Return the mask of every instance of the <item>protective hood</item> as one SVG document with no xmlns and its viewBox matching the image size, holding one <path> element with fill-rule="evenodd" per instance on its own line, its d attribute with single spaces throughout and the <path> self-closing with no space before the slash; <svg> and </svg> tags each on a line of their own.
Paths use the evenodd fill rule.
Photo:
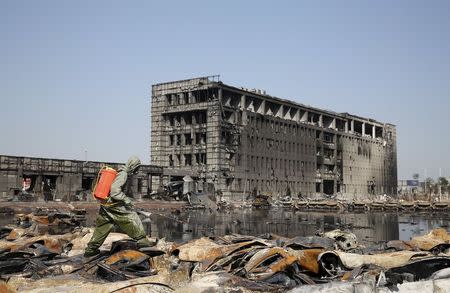
<svg viewBox="0 0 450 293">
<path fill-rule="evenodd" d="M 136 156 L 131 156 L 128 160 L 125 167 L 126 167 L 127 173 L 131 173 L 135 172 L 138 167 L 140 167 L 141 163 L 140 159 Z"/>
</svg>

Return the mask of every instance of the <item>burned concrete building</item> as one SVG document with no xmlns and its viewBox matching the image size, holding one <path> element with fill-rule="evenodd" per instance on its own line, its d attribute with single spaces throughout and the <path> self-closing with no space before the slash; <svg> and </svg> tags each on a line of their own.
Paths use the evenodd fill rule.
<svg viewBox="0 0 450 293">
<path fill-rule="evenodd" d="M 12 199 L 15 197 L 20 200 L 60 200 L 64 201 L 85 200 L 92 200 L 92 192 L 98 172 L 102 166 L 108 166 L 116 169 L 121 165 L 118 163 L 113 163 L 85 161 L 9 156 L 0 155 L 0 199 Z M 151 181 L 159 181 L 159 177 L 162 175 L 162 168 L 156 166 L 146 165 L 141 165 L 138 174 L 132 176 L 127 186 L 127 194 L 136 199 L 143 199 L 160 186 L 153 186 Z M 158 180 L 152 180 L 155 176 Z"/>
<path fill-rule="evenodd" d="M 151 109 L 151 163 L 164 168 L 165 180 L 178 180 L 187 175 L 199 181 L 199 190 L 203 182 L 210 182 L 228 198 L 239 200 L 251 192 L 256 192 L 276 196 L 310 196 L 320 194 L 362 195 L 373 194 L 396 194 L 397 181 L 396 129 L 394 125 L 345 113 L 339 113 L 315 108 L 291 101 L 267 95 L 264 91 L 239 88 L 224 84 L 216 77 L 202 77 L 191 79 L 157 84 L 152 86 Z"/>
</svg>

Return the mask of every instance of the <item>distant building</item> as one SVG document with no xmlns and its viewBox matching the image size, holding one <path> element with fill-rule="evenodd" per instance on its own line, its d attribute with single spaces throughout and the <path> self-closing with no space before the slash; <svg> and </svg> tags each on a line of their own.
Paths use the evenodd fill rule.
<svg viewBox="0 0 450 293">
<path fill-rule="evenodd" d="M 186 174 L 200 182 L 211 182 L 227 198 L 240 199 L 252 191 L 267 194 L 301 196 L 341 193 L 345 195 L 378 194 L 394 195 L 397 191 L 397 160 L 396 129 L 394 125 L 345 113 L 338 113 L 308 106 L 268 95 L 264 91 L 233 87 L 220 82 L 217 77 L 203 77 L 157 84 L 152 86 L 151 121 L 151 163 L 163 167 L 166 180 L 181 180 Z"/>
<path fill-rule="evenodd" d="M 412 180 L 398 180 L 398 194 L 406 194 L 410 195 L 415 194 L 419 194 L 424 193 L 424 191 L 425 183 L 418 180 L 410 179 Z"/>
</svg>

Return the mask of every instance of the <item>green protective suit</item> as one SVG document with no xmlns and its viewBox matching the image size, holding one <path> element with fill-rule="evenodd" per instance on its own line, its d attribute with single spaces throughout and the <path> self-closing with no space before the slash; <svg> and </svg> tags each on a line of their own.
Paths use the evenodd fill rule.
<svg viewBox="0 0 450 293">
<path fill-rule="evenodd" d="M 123 189 L 125 187 L 128 176 L 136 171 L 141 164 L 139 158 L 132 156 L 128 161 L 124 167 L 119 168 L 118 173 L 111 186 L 110 195 L 105 202 L 101 204 L 99 212 L 96 221 L 96 227 L 92 237 L 87 246 L 85 252 L 85 256 L 92 256 L 100 253 L 99 248 L 103 243 L 114 226 L 118 226 L 122 232 L 126 233 L 130 237 L 137 241 L 139 247 L 145 247 L 150 246 L 150 243 L 146 237 L 146 234 L 142 223 L 136 212 L 132 211 L 132 203 L 129 197 L 124 194 Z"/>
</svg>

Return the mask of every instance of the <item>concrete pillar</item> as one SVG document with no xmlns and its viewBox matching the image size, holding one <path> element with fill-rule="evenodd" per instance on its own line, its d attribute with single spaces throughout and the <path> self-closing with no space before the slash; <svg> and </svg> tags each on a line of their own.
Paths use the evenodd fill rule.
<svg viewBox="0 0 450 293">
<path fill-rule="evenodd" d="M 366 126 L 364 121 L 362 124 L 362 135 L 365 135 L 365 126 Z"/>
<path fill-rule="evenodd" d="M 64 199 L 64 198 L 67 194 L 67 189 L 65 185 L 66 181 L 65 179 L 65 175 L 64 173 L 57 177 L 56 182 L 55 191 L 56 189 L 56 197 L 60 199 Z"/>
<path fill-rule="evenodd" d="M 242 112 L 242 125 L 247 125 L 247 111 L 245 110 L 243 111 Z"/>
<path fill-rule="evenodd" d="M 179 93 L 178 97 L 179 99 L 179 104 L 185 104 L 184 101 L 184 93 Z"/>
<path fill-rule="evenodd" d="M 133 198 L 137 200 L 141 200 L 141 190 L 139 190 L 138 185 L 138 181 L 139 179 L 135 176 L 133 176 L 132 180 L 131 189 L 131 193 Z"/>
<path fill-rule="evenodd" d="M 345 121 L 344 131 L 347 133 L 348 131 L 349 133 L 349 125 L 348 121 Z"/>
<path fill-rule="evenodd" d="M 147 194 L 149 194 L 154 190 L 153 187 L 152 175 L 151 174 L 147 174 Z"/>
<path fill-rule="evenodd" d="M 354 132 L 354 120 L 351 120 L 350 125 L 350 130 L 353 134 Z"/>
<path fill-rule="evenodd" d="M 323 117 L 322 113 L 319 117 L 319 126 L 322 127 L 323 127 Z"/>
<path fill-rule="evenodd" d="M 179 103 L 179 99 L 177 94 L 173 94 L 171 95 L 172 97 L 172 105 L 178 105 Z"/>
<path fill-rule="evenodd" d="M 247 96 L 243 95 L 241 97 L 240 105 L 240 109 L 242 110 L 246 110 L 245 106 L 246 102 L 246 97 Z"/>
<path fill-rule="evenodd" d="M 375 138 L 376 136 L 376 127 L 374 124 L 372 127 L 372 138 Z"/>
<path fill-rule="evenodd" d="M 151 176 L 151 191 L 158 191 L 159 188 L 163 186 L 163 180 L 162 176 Z"/>
<path fill-rule="evenodd" d="M 219 88 L 218 91 L 218 95 L 219 103 L 223 103 L 222 102 L 223 91 L 222 88 Z"/>
<path fill-rule="evenodd" d="M 42 183 L 43 179 L 42 175 L 38 175 L 36 178 L 36 179 L 33 191 L 38 197 L 39 198 L 43 198 L 42 185 L 43 185 Z"/>
</svg>

